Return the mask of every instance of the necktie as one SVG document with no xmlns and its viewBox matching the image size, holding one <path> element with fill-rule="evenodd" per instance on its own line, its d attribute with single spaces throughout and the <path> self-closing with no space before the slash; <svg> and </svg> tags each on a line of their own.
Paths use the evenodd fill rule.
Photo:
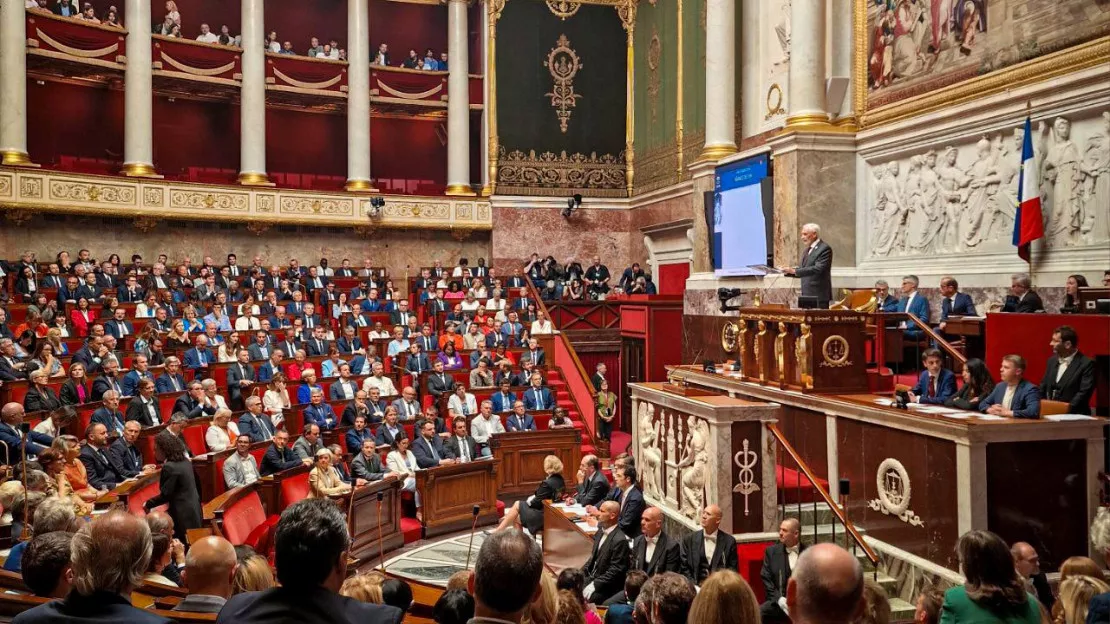
<svg viewBox="0 0 1110 624">
<path fill-rule="evenodd" d="M 258 430 L 262 432 L 263 439 L 268 440 L 272 438 L 269 428 L 256 416 L 254 416 L 254 422 L 255 426 Z"/>
<path fill-rule="evenodd" d="M 430 441 L 425 438 L 425 441 L 429 448 L 432 456 L 435 461 L 438 462 L 441 460 L 434 446 Z"/>
<path fill-rule="evenodd" d="M 928 391 L 928 397 L 932 398 L 936 396 L 936 376 L 930 376 L 929 386 Z"/>
<path fill-rule="evenodd" d="M 459 438 L 458 441 L 460 452 L 461 458 L 463 462 L 469 462 L 468 444 L 466 438 Z"/>
<path fill-rule="evenodd" d="M 181 387 L 176 375 L 170 377 L 173 383 L 173 386 L 175 391 L 180 391 Z"/>
</svg>

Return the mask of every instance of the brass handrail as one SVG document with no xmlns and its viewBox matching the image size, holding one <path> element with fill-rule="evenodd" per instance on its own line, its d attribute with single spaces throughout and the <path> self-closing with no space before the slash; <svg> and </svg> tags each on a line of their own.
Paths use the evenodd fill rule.
<svg viewBox="0 0 1110 624">
<path fill-rule="evenodd" d="M 813 472 L 790 443 L 775 423 L 767 423 L 767 428 L 790 456 L 843 526 L 850 537 L 864 552 L 869 561 L 874 565 L 878 564 L 879 558 L 877 554 L 864 540 L 862 536 L 847 517 L 845 512 L 832 498 L 825 488 L 821 486 L 817 476 Z"/>
<path fill-rule="evenodd" d="M 561 340 L 567 350 L 593 401 L 596 401 L 597 393 L 593 386 L 590 376 L 586 371 L 572 343 L 563 332 L 560 331 L 553 335 L 556 340 Z M 582 418 L 585 432 L 588 436 L 590 444 L 597 448 L 596 437 L 593 430 L 593 425 L 587 417 L 588 413 L 583 408 L 575 394 L 568 387 L 567 392 Z M 525 280 L 530 296 L 536 301 L 537 311 L 542 311 L 547 319 L 551 321 L 551 314 L 531 279 L 526 276 Z M 552 354 L 552 365 L 556 354 Z"/>
<path fill-rule="evenodd" d="M 903 331 L 899 328 L 887 328 L 882 320 L 906 321 L 911 323 L 923 332 L 930 340 L 951 357 L 962 364 L 966 364 L 967 358 L 939 334 L 913 313 L 905 312 L 875 312 L 876 319 L 876 335 L 883 331 L 890 329 L 897 331 Z"/>
</svg>

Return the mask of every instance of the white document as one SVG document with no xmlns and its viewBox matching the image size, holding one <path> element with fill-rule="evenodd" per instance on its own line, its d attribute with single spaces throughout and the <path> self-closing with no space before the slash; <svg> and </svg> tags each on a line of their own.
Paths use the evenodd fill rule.
<svg viewBox="0 0 1110 624">
<path fill-rule="evenodd" d="M 1054 415 L 1048 415 L 1043 417 L 1044 420 L 1059 422 L 1068 421 L 1074 421 L 1095 420 L 1092 416 L 1077 414 L 1058 414 Z"/>
</svg>

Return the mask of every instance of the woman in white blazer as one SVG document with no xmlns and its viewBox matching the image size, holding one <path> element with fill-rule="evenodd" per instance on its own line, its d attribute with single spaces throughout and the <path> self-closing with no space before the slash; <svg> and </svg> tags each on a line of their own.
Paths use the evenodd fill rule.
<svg viewBox="0 0 1110 624">
<path fill-rule="evenodd" d="M 414 496 L 418 519 L 422 519 L 422 515 L 420 495 L 416 490 L 415 473 L 417 466 L 414 454 L 410 451 L 411 441 L 407 436 L 399 434 L 395 437 L 391 446 L 392 450 L 387 454 L 387 464 L 388 470 L 395 473 L 403 482 L 402 489 L 413 492 Z"/>
</svg>

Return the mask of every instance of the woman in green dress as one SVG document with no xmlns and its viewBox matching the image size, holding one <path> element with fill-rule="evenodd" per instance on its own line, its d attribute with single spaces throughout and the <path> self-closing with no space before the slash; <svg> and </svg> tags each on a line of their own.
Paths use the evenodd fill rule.
<svg viewBox="0 0 1110 624">
<path fill-rule="evenodd" d="M 1015 569 L 1013 557 L 1007 544 L 997 535 L 988 531 L 975 530 L 965 534 L 960 538 L 957 549 L 962 570 L 966 580 L 964 585 L 951 588 L 946 592 L 940 620 L 941 624 L 1039 624 L 1042 620 L 1042 608 L 1036 598 L 1027 592 L 1025 585 Z"/>
<path fill-rule="evenodd" d="M 598 434 L 599 438 L 607 442 L 611 439 L 612 423 L 616 413 L 617 396 L 609 390 L 608 380 L 603 380 L 598 391 L 596 400 L 597 426 Z"/>
</svg>

